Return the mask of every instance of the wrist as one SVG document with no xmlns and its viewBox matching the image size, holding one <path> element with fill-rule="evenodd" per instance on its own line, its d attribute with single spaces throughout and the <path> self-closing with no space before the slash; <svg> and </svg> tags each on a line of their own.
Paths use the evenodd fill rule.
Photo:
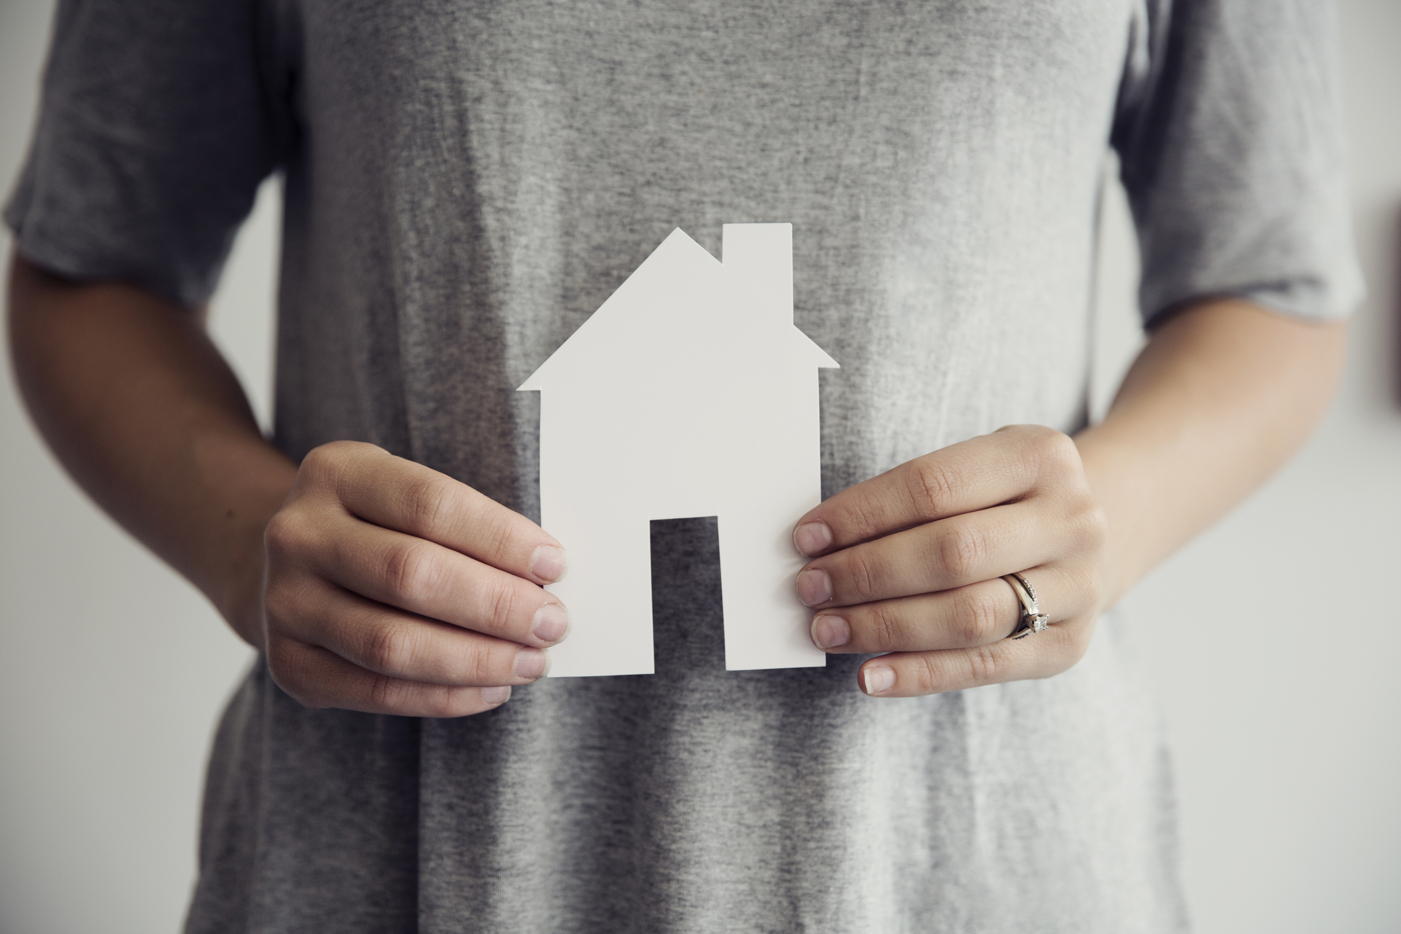
<svg viewBox="0 0 1401 934">
<path fill-rule="evenodd" d="M 1096 427 L 1090 427 L 1072 437 L 1080 454 L 1087 483 L 1105 518 L 1105 537 L 1100 559 L 1101 587 L 1100 612 L 1112 607 L 1127 593 L 1147 569 L 1139 554 L 1133 530 L 1136 518 L 1130 506 L 1147 494 L 1141 487 L 1146 474 L 1135 466 L 1135 452 Z"/>
<path fill-rule="evenodd" d="M 296 466 L 260 438 L 252 445 L 213 438 L 195 456 L 209 465 L 207 476 L 220 509 L 212 517 L 215 527 L 210 530 L 208 558 L 204 580 L 197 583 L 233 631 L 244 641 L 260 652 L 264 647 L 264 622 L 263 599 L 266 569 L 264 534 L 267 524 L 281 507 L 296 477 Z"/>
</svg>

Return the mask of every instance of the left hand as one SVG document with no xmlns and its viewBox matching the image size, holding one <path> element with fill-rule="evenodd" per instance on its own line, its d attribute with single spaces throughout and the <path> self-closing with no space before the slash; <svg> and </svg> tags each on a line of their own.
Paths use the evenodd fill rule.
<svg viewBox="0 0 1401 934">
<path fill-rule="evenodd" d="M 794 530 L 794 541 L 801 553 L 816 557 L 797 575 L 798 596 L 815 611 L 811 634 L 816 645 L 831 653 L 892 653 L 868 660 L 860 671 L 860 685 L 868 695 L 886 697 L 916 696 L 1014 680 L 1047 677 L 1069 669 L 1085 654 L 1100 606 L 1100 558 L 1106 531 L 1104 515 L 1091 492 L 1075 443 L 1067 435 L 1041 426 L 1013 426 L 927 454 L 837 494 L 806 514 Z M 1023 608 L 1003 574 L 1021 572 L 1035 588 L 1040 610 L 1051 618 L 1048 630 L 1015 641 L 1007 638 L 1018 626 Z"/>
</svg>

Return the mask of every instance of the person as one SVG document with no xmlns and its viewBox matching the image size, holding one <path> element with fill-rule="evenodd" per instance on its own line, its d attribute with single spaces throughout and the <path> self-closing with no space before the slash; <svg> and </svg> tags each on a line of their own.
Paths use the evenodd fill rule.
<svg viewBox="0 0 1401 934">
<path fill-rule="evenodd" d="M 556 0 L 338 4 L 317 0 L 66 0 L 60 2 L 34 145 L 5 214 L 15 234 L 8 321 L 17 377 L 35 421 L 65 466 L 104 508 L 203 591 L 242 638 L 263 653 L 222 717 L 209 766 L 189 931 L 1176 931 L 1188 926 L 1176 871 L 1169 760 L 1119 620 L 1101 617 L 1147 570 L 1247 495 L 1300 444 L 1325 408 L 1340 366 L 1345 317 L 1361 289 L 1349 242 L 1327 5 L 1209 0 L 1035 4 Z M 809 561 L 797 580 L 826 668 L 725 672 L 713 541 L 702 525 L 657 530 L 653 541 L 657 667 L 655 676 L 545 680 L 549 647 L 568 637 L 568 610 L 541 587 L 566 573 L 568 546 L 537 525 L 537 401 L 513 391 L 677 225 L 715 251 L 723 222 L 792 222 L 797 324 L 843 365 L 821 378 L 823 501 L 793 531 Z M 221 265 L 261 180 L 279 171 L 285 186 L 275 430 L 267 441 L 202 325 Z M 1109 149 L 1117 152 L 1140 238 L 1146 344 L 1102 423 L 1087 426 L 1087 379 L 1098 190 Z M 1031 586 L 1049 627 L 1028 632 L 1014 575 Z"/>
</svg>

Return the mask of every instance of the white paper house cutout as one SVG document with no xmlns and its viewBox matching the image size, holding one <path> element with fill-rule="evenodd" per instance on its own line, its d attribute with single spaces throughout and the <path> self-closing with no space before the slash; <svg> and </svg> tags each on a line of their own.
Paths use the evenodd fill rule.
<svg viewBox="0 0 1401 934">
<path fill-rule="evenodd" d="M 818 369 L 839 366 L 793 324 L 792 233 L 791 224 L 732 224 L 723 226 L 723 265 L 678 227 L 519 389 L 541 391 L 540 468 L 542 526 L 565 546 L 571 563 L 567 578 L 549 588 L 568 606 L 573 624 L 569 638 L 552 650 L 551 677 L 653 673 L 650 524 L 653 519 L 717 516 L 720 549 L 726 665 L 729 670 L 823 666 L 826 657 L 808 638 L 809 613 L 796 598 L 793 579 L 803 563 L 790 541 L 794 522 L 821 501 Z"/>
</svg>

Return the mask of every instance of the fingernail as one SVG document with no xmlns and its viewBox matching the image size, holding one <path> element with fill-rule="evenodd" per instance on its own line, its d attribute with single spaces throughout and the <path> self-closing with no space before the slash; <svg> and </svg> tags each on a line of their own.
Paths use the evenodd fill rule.
<svg viewBox="0 0 1401 934">
<path fill-rule="evenodd" d="M 524 647 L 517 654 L 514 665 L 514 673 L 517 678 L 532 680 L 538 679 L 544 675 L 548 667 L 548 656 L 544 650 L 532 647 Z"/>
<path fill-rule="evenodd" d="M 483 702 L 494 705 L 503 703 L 508 700 L 511 694 L 511 688 L 508 686 L 504 687 L 490 687 L 480 689 L 480 695 Z"/>
<path fill-rule="evenodd" d="M 884 666 L 876 666 L 864 669 L 862 676 L 864 691 L 869 695 L 877 695 L 889 690 L 895 685 L 895 674 L 892 668 Z"/>
<path fill-rule="evenodd" d="M 795 528 L 793 535 L 794 544 L 800 553 L 810 556 L 818 554 L 828 548 L 832 543 L 833 539 L 831 529 L 823 522 L 812 522 L 800 525 Z"/>
<path fill-rule="evenodd" d="M 568 564 L 567 557 L 564 551 L 556 546 L 548 545 L 541 545 L 534 550 L 531 559 L 530 570 L 538 579 L 552 583 L 562 579 L 567 570 Z"/>
<path fill-rule="evenodd" d="M 803 603 L 809 606 L 814 606 L 830 600 L 832 595 L 829 575 L 821 569 L 808 569 L 799 573 L 797 577 L 797 591 Z"/>
<path fill-rule="evenodd" d="M 564 638 L 569 629 L 570 621 L 566 608 L 562 604 L 553 602 L 542 605 L 535 613 L 532 624 L 532 633 L 543 642 L 554 643 Z"/>
<path fill-rule="evenodd" d="M 813 642 L 820 648 L 826 650 L 844 645 L 849 641 L 850 637 L 849 625 L 845 619 L 835 616 L 822 615 L 814 618 L 811 629 Z"/>
</svg>

